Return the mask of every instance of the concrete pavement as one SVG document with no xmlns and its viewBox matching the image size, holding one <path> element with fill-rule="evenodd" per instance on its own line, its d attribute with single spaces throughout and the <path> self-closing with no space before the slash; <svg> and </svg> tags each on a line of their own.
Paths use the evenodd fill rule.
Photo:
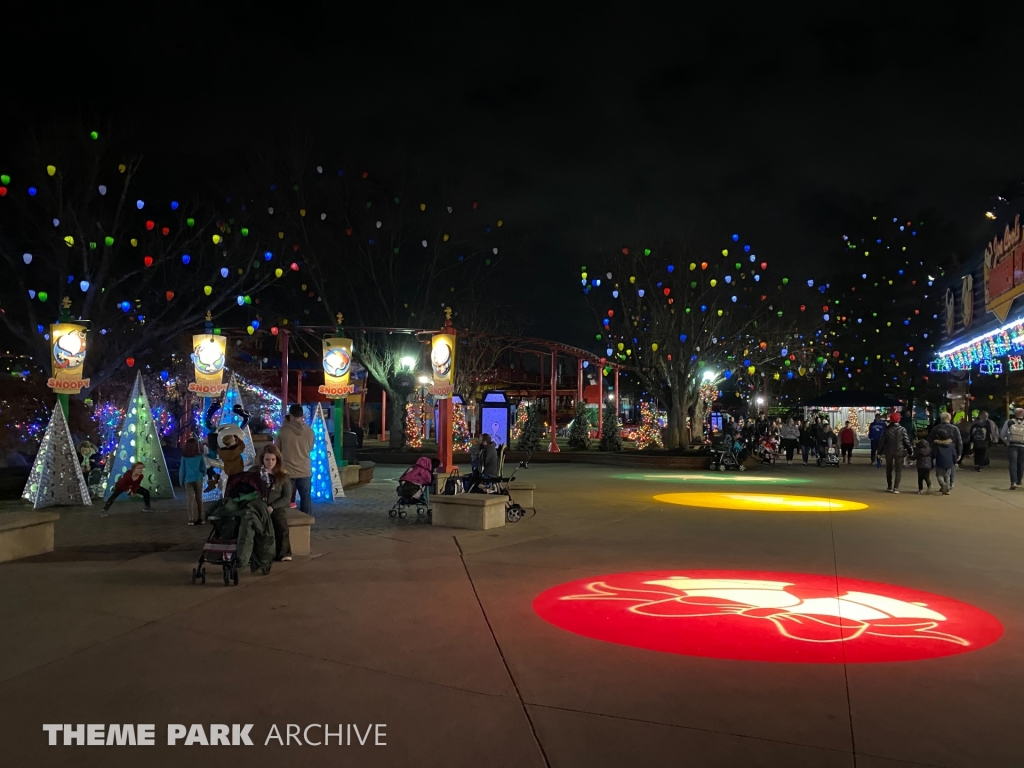
<svg viewBox="0 0 1024 768">
<path fill-rule="evenodd" d="M 643 471 L 576 465 L 531 467 L 522 479 L 537 483 L 537 514 L 513 526 L 486 532 L 459 532 L 387 517 L 399 468 L 378 467 L 378 480 L 317 511 L 312 556 L 276 566 L 267 578 L 243 574 L 240 587 L 191 586 L 188 576 L 206 530 L 185 527 L 183 504 L 160 503 L 150 516 L 127 505 L 101 521 L 92 510 L 62 510 L 54 555 L 0 566 L 0 749 L 14 766 L 191 766 L 199 760 L 243 760 L 249 765 L 464 766 L 1010 766 L 1024 760 L 1024 736 L 1016 723 L 1024 712 L 1024 591 L 1020 553 L 1024 538 L 1024 491 L 1009 492 L 1005 466 L 959 474 L 953 496 L 916 496 L 916 470 L 908 468 L 900 496 L 885 493 L 884 473 L 862 463 L 830 469 L 785 465 L 723 479 L 709 473 Z M 606 574 L 703 570 L 827 575 L 922 591 L 968 604 L 999 619 L 1004 635 L 989 646 L 945 657 L 881 663 L 781 663 L 660 652 L 567 631 L 538 617 L 532 601 L 559 584 Z M 677 506 L 654 500 L 656 494 L 694 491 L 830 497 L 866 503 L 867 509 L 829 513 L 773 512 Z M 263 746 L 268 728 L 290 724 L 386 723 L 387 746 Z M 154 723 L 156 747 L 47 747 L 42 723 Z M 164 743 L 167 723 L 253 723 L 254 747 L 213 747 L 214 755 Z M 734 632 L 734 619 L 709 625 L 673 617 L 669 623 L 642 624 L 643 632 L 700 632 Z M 844 651 L 863 639 L 850 637 L 834 646 Z"/>
</svg>

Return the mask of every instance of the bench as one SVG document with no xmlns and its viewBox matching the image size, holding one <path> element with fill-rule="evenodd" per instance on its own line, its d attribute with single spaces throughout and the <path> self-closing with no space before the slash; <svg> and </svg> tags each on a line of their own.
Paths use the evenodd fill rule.
<svg viewBox="0 0 1024 768">
<path fill-rule="evenodd" d="M 54 526 L 60 515 L 52 512 L 15 512 L 0 514 L 0 563 L 48 553 L 54 551 Z"/>
<path fill-rule="evenodd" d="M 287 521 L 289 529 L 289 539 L 293 555 L 310 555 L 310 536 L 311 528 L 315 521 L 313 516 L 303 513 L 297 509 L 289 509 L 287 515 Z"/>
<path fill-rule="evenodd" d="M 496 494 L 464 493 L 452 496 L 439 494 L 431 496 L 432 514 L 431 525 L 474 530 L 484 530 L 504 526 L 506 521 L 506 496 Z"/>
<path fill-rule="evenodd" d="M 515 482 L 509 485 L 509 494 L 513 502 L 518 504 L 525 509 L 534 509 L 534 498 L 535 484 L 529 483 Z"/>
<path fill-rule="evenodd" d="M 359 485 L 360 467 L 358 464 L 350 464 L 339 467 L 343 489 L 348 489 Z"/>
</svg>

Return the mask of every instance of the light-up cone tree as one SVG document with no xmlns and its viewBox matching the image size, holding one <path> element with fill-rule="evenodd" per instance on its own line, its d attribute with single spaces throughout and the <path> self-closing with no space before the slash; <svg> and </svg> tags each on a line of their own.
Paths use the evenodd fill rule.
<svg viewBox="0 0 1024 768">
<path fill-rule="evenodd" d="M 129 360 L 144 359 L 173 347 L 175 338 L 202 324 L 208 310 L 217 318 L 232 316 L 232 323 L 249 309 L 244 300 L 274 280 L 272 265 L 264 261 L 265 246 L 243 226 L 224 216 L 209 202 L 196 201 L 194 190 L 182 189 L 177 194 L 149 195 L 140 190 L 174 187 L 151 172 L 112 126 L 82 126 L 70 121 L 52 135 L 28 130 L 0 154 L 0 261 L 6 268 L 0 324 L 39 359 L 48 359 L 45 339 L 37 328 L 49 325 L 64 294 L 74 298 L 76 314 L 93 322 L 85 374 L 94 388 L 100 386 Z"/>
<path fill-rule="evenodd" d="M 798 349 L 816 347 L 828 351 L 830 342 L 819 318 L 800 312 L 798 307 L 819 295 L 812 279 L 801 284 L 782 276 L 772 279 L 768 263 L 735 236 L 725 246 L 662 244 L 639 248 L 625 247 L 603 257 L 597 270 L 582 270 L 583 290 L 591 296 L 602 325 L 597 337 L 606 356 L 633 369 L 649 391 L 661 392 L 668 411 L 667 448 L 688 447 L 690 437 L 685 427 L 688 410 L 697 403 L 705 372 L 742 385 L 766 370 L 781 377 L 789 374 L 788 357 Z"/>
<path fill-rule="evenodd" d="M 334 453 L 332 440 L 326 424 L 326 419 L 321 405 L 318 404 L 312 420 L 312 429 L 314 436 L 314 445 L 310 456 L 311 462 L 310 494 L 312 499 L 320 501 L 331 501 L 345 496 L 340 473 Z"/>
<path fill-rule="evenodd" d="M 31 503 L 34 509 L 57 505 L 91 505 L 90 494 L 62 408 L 58 406 L 53 409 L 50 420 L 42 439 L 21 498 Z"/>
<path fill-rule="evenodd" d="M 113 492 L 116 482 L 138 462 L 146 463 L 142 482 L 153 498 L 176 498 L 154 418 L 143 382 L 141 372 L 136 377 L 126 409 L 126 415 L 121 427 L 118 443 L 108 464 L 108 474 L 104 483 L 103 498 L 109 498 Z"/>
</svg>

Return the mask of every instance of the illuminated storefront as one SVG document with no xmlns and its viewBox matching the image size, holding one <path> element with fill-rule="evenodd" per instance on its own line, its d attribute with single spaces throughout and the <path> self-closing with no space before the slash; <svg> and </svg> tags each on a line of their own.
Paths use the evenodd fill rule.
<svg viewBox="0 0 1024 768">
<path fill-rule="evenodd" d="M 930 366 L 932 371 L 951 374 L 952 384 L 965 383 L 972 372 L 982 375 L 995 375 L 1024 370 L 1024 236 L 1019 213 L 985 247 L 983 254 L 968 265 L 948 284 L 942 300 L 943 342 Z"/>
</svg>

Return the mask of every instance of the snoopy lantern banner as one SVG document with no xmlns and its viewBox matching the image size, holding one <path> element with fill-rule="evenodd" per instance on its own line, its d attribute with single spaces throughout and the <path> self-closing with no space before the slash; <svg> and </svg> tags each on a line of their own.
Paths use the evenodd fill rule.
<svg viewBox="0 0 1024 768">
<path fill-rule="evenodd" d="M 87 326 L 75 323 L 61 322 L 50 326 L 51 352 L 53 376 L 48 380 L 48 386 L 57 392 L 65 394 L 77 393 L 83 388 L 88 388 L 91 380 L 82 378 L 83 369 L 87 351 Z"/>
<path fill-rule="evenodd" d="M 325 383 L 318 388 L 319 393 L 336 398 L 350 394 L 355 391 L 350 382 L 353 340 L 346 338 L 323 338 L 323 359 L 324 379 Z"/>
<path fill-rule="evenodd" d="M 223 373 L 225 363 L 226 337 L 214 334 L 193 335 L 193 348 L 192 359 L 195 370 L 195 381 L 188 384 L 189 391 L 206 396 L 219 394 L 227 389 L 227 385 L 222 383 Z"/>
<path fill-rule="evenodd" d="M 454 391 L 455 351 L 455 337 L 451 334 L 437 334 L 431 338 L 431 365 L 433 377 L 433 385 L 430 389 L 430 394 L 439 399 L 451 398 Z"/>
</svg>

